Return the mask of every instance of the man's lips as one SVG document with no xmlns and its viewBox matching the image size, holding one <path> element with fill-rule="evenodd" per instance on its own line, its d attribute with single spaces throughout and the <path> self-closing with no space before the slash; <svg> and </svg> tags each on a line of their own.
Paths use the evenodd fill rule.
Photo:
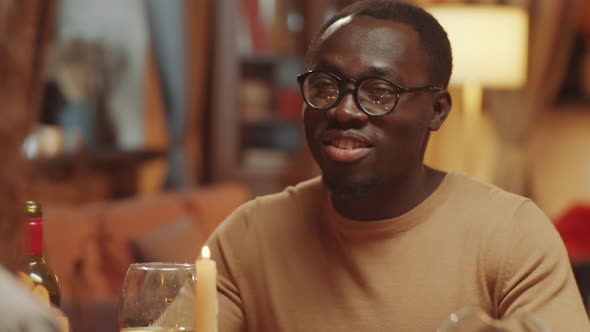
<svg viewBox="0 0 590 332">
<path fill-rule="evenodd" d="M 373 146 L 369 140 L 362 135 L 350 132 L 328 132 L 323 138 L 323 142 L 324 150 L 329 158 L 337 162 L 350 163 L 357 161 L 365 157 L 370 151 Z"/>
</svg>

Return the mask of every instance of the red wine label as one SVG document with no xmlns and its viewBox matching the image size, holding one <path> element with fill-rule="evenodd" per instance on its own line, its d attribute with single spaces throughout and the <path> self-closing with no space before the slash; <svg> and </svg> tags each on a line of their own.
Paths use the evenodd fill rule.
<svg viewBox="0 0 590 332">
<path fill-rule="evenodd" d="M 25 228 L 25 254 L 42 254 L 43 234 L 43 218 L 27 218 L 27 224 Z"/>
</svg>

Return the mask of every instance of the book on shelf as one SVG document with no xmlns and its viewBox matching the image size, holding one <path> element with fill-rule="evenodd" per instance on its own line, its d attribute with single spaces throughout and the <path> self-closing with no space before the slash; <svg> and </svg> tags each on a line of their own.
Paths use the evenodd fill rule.
<svg viewBox="0 0 590 332">
<path fill-rule="evenodd" d="M 262 121 L 269 117 L 272 105 L 273 94 L 271 84 L 263 80 L 254 78 L 243 78 L 239 85 L 239 108 L 242 121 L 249 123 L 250 122 Z"/>
<path fill-rule="evenodd" d="M 260 5 L 258 0 L 241 0 L 241 24 L 239 24 L 241 37 L 250 42 L 248 43 L 243 43 L 242 48 L 243 54 L 256 53 L 263 53 L 270 52 L 272 48 L 269 32 L 263 21 L 260 10 Z"/>
<path fill-rule="evenodd" d="M 276 96 L 276 104 L 277 116 L 281 119 L 300 121 L 302 118 L 302 113 L 303 99 L 299 90 L 298 86 L 290 86 L 288 87 L 281 87 L 277 89 Z"/>
<path fill-rule="evenodd" d="M 289 121 L 270 120 L 250 123 L 243 123 L 242 130 L 242 143 L 244 148 L 259 148 L 274 149 L 289 152 L 295 152 L 300 148 L 301 142 L 301 130 L 299 121 Z"/>
</svg>

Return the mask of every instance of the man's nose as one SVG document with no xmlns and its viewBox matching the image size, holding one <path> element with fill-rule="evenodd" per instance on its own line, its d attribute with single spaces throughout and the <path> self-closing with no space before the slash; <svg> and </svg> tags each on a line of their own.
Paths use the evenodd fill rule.
<svg viewBox="0 0 590 332">
<path fill-rule="evenodd" d="M 362 124 L 368 120 L 368 115 L 361 110 L 355 101 L 354 94 L 353 90 L 346 90 L 339 103 L 333 108 L 329 110 L 331 118 L 340 124 L 350 125 L 350 123 L 358 124 Z"/>
</svg>

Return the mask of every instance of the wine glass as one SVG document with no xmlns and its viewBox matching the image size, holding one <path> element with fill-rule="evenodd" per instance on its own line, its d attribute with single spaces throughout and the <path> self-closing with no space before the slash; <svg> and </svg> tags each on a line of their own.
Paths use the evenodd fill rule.
<svg viewBox="0 0 590 332">
<path fill-rule="evenodd" d="M 476 308 L 464 308 L 451 314 L 448 318 L 437 330 L 437 332 L 550 332 L 549 328 L 539 319 L 530 313 L 522 310 L 515 313 L 505 320 L 497 320 L 490 317 L 487 313 L 480 309 Z"/>
<path fill-rule="evenodd" d="M 129 266 L 123 285 L 120 302 L 119 319 L 119 325 L 122 332 L 167 331 L 165 332 L 195 331 L 195 268 L 193 264 L 177 263 L 136 263 Z"/>
</svg>

